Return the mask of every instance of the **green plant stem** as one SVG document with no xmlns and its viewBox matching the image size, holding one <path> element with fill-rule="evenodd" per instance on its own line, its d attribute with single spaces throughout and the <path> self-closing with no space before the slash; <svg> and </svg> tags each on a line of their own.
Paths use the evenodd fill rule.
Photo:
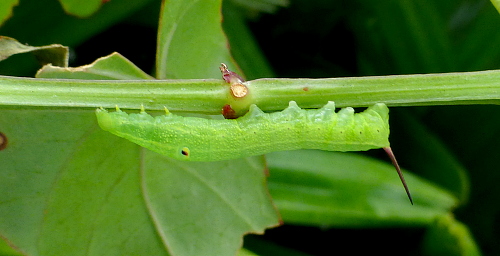
<svg viewBox="0 0 500 256">
<path fill-rule="evenodd" d="M 87 80 L 65 79 L 40 79 L 0 76 L 0 105 L 39 106 L 88 108 L 95 108 L 99 107 L 110 108 L 118 107 L 126 109 L 140 109 L 142 104 L 147 110 L 163 110 L 166 106 L 170 111 L 187 112 L 198 112 L 208 114 L 219 114 L 221 107 L 226 103 L 228 87 L 223 80 L 210 79 L 184 80 Z"/>
<path fill-rule="evenodd" d="M 322 106 L 328 101 L 335 101 L 338 107 L 359 107 L 368 106 L 378 102 L 383 102 L 390 106 L 454 105 L 463 104 L 500 104 L 500 70 L 475 72 L 417 75 L 316 79 L 259 79 L 246 82 L 249 92 L 248 96 L 243 99 L 233 99 L 229 93 L 229 86 L 222 80 L 209 79 L 185 80 L 74 80 L 40 79 L 0 76 L 0 105 L 35 106 L 47 106 L 89 108 L 99 107 L 112 108 L 116 106 L 127 109 L 139 109 L 142 103 L 147 110 L 162 110 L 164 106 L 175 112 L 195 112 L 207 114 L 219 114 L 223 105 L 230 104 L 239 114 L 247 109 L 250 104 L 257 104 L 262 110 L 273 111 L 280 110 L 287 106 L 290 100 L 294 100 L 303 108 L 317 108 Z"/>
<path fill-rule="evenodd" d="M 320 108 L 329 100 L 335 101 L 337 107 L 366 107 L 381 102 L 391 106 L 457 105 L 474 104 L 500 104 L 500 70 L 488 71 L 417 75 L 403 75 L 368 77 L 313 79 L 260 79 L 248 82 L 248 86 L 253 93 L 254 103 L 266 110 L 278 110 L 287 105 L 289 100 L 293 99 L 303 108 Z"/>
</svg>

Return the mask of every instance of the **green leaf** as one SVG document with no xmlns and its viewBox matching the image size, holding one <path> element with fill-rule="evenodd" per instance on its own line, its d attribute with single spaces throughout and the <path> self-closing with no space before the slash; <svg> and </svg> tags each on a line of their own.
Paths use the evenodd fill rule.
<svg viewBox="0 0 500 256">
<path fill-rule="evenodd" d="M 75 152 L 66 162 L 64 170 L 59 170 L 60 175 L 50 191 L 50 199 L 46 199 L 48 211 L 41 226 L 39 242 L 35 249 L 47 255 L 74 254 L 73 250 L 98 254 L 104 252 L 108 254 L 120 253 L 133 254 L 141 250 L 153 255 L 165 254 L 166 250 L 177 255 L 228 255 L 236 253 L 241 245 L 242 236 L 249 232 L 262 233 L 265 227 L 278 225 L 278 217 L 267 192 L 262 157 L 215 163 L 179 163 L 143 150 L 138 153 L 136 145 L 128 143 L 134 147 L 120 145 L 115 136 L 105 133 L 109 139 L 88 131 L 82 140 L 74 142 Z M 60 78 L 101 79 L 140 78 L 144 74 L 121 56 L 113 55 L 96 61 L 92 66 L 62 69 L 46 67 L 39 72 L 40 77 Z M 130 229 L 139 230 L 138 235 L 147 239 L 147 243 L 121 245 L 129 238 Z M 27 241 L 13 241 L 16 246 L 26 245 Z M 124 173 L 140 173 L 140 176 L 124 176 Z M 130 227 L 122 228 L 123 223 L 135 222 Z M 67 197 L 72 191 L 76 191 L 78 197 Z M 67 216 L 75 216 L 72 220 L 61 222 Z M 73 247 L 57 246 L 53 244 L 71 244 Z M 114 244 L 107 241 L 107 237 L 113 237 Z M 66 125 L 69 121 L 54 121 Z M 76 184 L 72 181 L 75 177 L 80 181 Z M 32 126 L 38 130 L 44 129 L 37 126 Z M 129 207 L 129 201 L 136 207 Z M 69 232 L 57 232 L 64 229 Z M 6 237 L 13 237 L 7 232 Z M 104 83 L 100 80 L 94 83 Z M 152 221 L 145 224 L 145 220 Z M 139 249 L 143 246 L 148 249 Z"/>
<path fill-rule="evenodd" d="M 491 2 L 500 13 L 500 0 L 491 0 Z"/>
<path fill-rule="evenodd" d="M 58 1 L 52 0 L 38 0 L 36 1 L 21 1 L 19 5 L 15 9 L 13 17 L 0 27 L 0 35 L 8 35 L 22 42 L 31 45 L 45 45 L 56 43 L 75 48 L 100 33 L 126 19 L 130 20 L 130 16 L 148 4 L 158 0 L 143 0 L 139 1 L 133 0 L 114 0 L 105 4 L 102 9 L 90 18 L 84 19 L 69 15 L 62 8 Z M 39 68 L 31 59 L 21 58 L 12 58 L 7 61 L 0 62 L 0 73 L 4 75 L 29 76 L 33 76 Z M 38 19 L 33 17 L 44 17 Z"/>
<path fill-rule="evenodd" d="M 466 226 L 460 222 L 454 219 L 452 215 L 445 215 L 436 219 L 426 232 L 422 245 L 424 254 L 431 256 L 435 255 L 468 256 L 481 255 L 481 253 L 471 234 Z"/>
<path fill-rule="evenodd" d="M 42 205 L 42 209 L 31 209 L 32 215 L 42 215 L 42 219 L 35 218 L 31 220 L 35 225 L 23 227 L 27 231 L 34 234 L 37 242 L 22 240 L 16 244 L 20 246 L 33 243 L 41 255 L 131 255 L 136 254 L 167 255 L 166 250 L 150 217 L 151 213 L 145 205 L 141 183 L 140 158 L 130 157 L 130 152 L 140 152 L 138 147 L 122 141 L 100 130 L 95 122 L 93 113 L 85 112 L 78 116 L 61 113 L 51 113 L 44 118 L 53 122 L 57 133 L 53 135 L 58 140 L 66 133 L 81 135 L 77 140 L 68 140 L 65 145 L 52 145 L 54 150 L 60 151 L 65 150 L 71 153 L 64 158 L 49 159 L 45 161 L 58 161 L 58 168 L 48 170 L 46 165 L 40 165 L 41 172 L 55 175 L 41 175 L 40 183 L 47 187 L 36 203 Z M 24 167 L 17 161 L 12 161 L 29 177 L 33 170 L 30 166 Z M 82 123 L 83 127 L 74 127 L 70 130 L 61 127 L 73 123 Z M 19 226 L 23 226 L 21 218 L 10 220 Z M 46 123 L 40 123 L 36 129 L 44 131 Z M 23 148 L 29 152 L 35 150 L 26 143 Z M 19 202 L 14 200 L 14 205 Z M 37 120 L 39 116 L 32 118 Z"/>
<path fill-rule="evenodd" d="M 271 67 L 264 56 L 246 23 L 245 19 L 240 9 L 233 5 L 231 1 L 224 1 L 223 10 L 224 19 L 223 26 L 231 45 L 231 52 L 238 64 L 245 73 L 247 79 L 268 78 L 275 76 Z"/>
<path fill-rule="evenodd" d="M 357 8 L 357 12 L 349 17 L 355 28 L 356 39 L 360 45 L 358 55 L 361 60 L 363 73 L 390 74 L 398 74 L 444 72 L 453 70 L 453 58 L 451 41 L 447 34 L 448 29 L 447 16 L 451 9 L 447 4 L 445 8 L 440 8 L 440 2 L 430 0 L 412 1 L 391 0 L 385 1 L 370 0 L 366 1 L 359 1 L 362 8 Z"/>
<path fill-rule="evenodd" d="M 59 111 L 55 112 L 41 111 L 13 110 L 3 109 L 0 116 L 1 132 L 5 134 L 9 141 L 7 148 L 0 152 L 0 160 L 5 163 L 2 169 L 0 183 L 2 197 L 0 207 L 2 237 L 28 255 L 38 255 L 38 241 L 40 233 L 40 225 L 43 221 L 46 207 L 47 200 L 50 196 L 53 184 L 57 179 L 59 170 L 64 169 L 65 162 L 72 157 L 74 146 L 85 134 L 89 129 L 96 130 L 97 126 L 92 129 L 91 115 L 75 112 Z M 75 205 L 81 202 L 75 201 Z M 32 132 L 35 127 L 36 132 Z"/>
<path fill-rule="evenodd" d="M 267 155 L 268 165 L 270 170 L 269 189 L 285 223 L 307 225 L 345 227 L 419 226 L 424 226 L 430 224 L 436 216 L 447 214 L 457 203 L 457 199 L 447 192 L 432 184 L 420 179 L 408 172 L 403 172 L 413 197 L 415 205 L 410 204 L 399 179 L 392 165 L 356 154 L 307 150 L 286 152 L 275 152 Z"/>
<path fill-rule="evenodd" d="M 176 79 L 187 78 L 191 79 L 200 78 L 220 78 L 221 76 L 218 67 L 221 63 L 225 63 L 233 70 L 235 70 L 228 48 L 228 43 L 221 26 L 222 17 L 221 12 L 221 0 L 207 1 L 192 1 L 173 0 L 169 1 L 165 1 L 162 7 L 158 36 L 156 64 L 156 77 L 159 79 Z"/>
<path fill-rule="evenodd" d="M 12 16 L 12 10 L 19 2 L 19 0 L 4 0 L 0 2 L 0 26 L 8 19 Z"/>
<path fill-rule="evenodd" d="M 258 256 L 258 255 L 250 251 L 243 248 L 238 252 L 237 256 Z"/>
<path fill-rule="evenodd" d="M 243 160 L 226 161 L 206 163 L 200 162 L 181 162 L 170 159 L 155 153 L 147 152 L 144 159 L 145 168 L 143 189 L 146 195 L 146 204 L 162 237 L 174 255 L 233 255 L 241 245 L 242 237 L 245 233 L 263 233 L 264 227 L 276 225 L 277 215 L 270 201 L 265 184 L 264 162 L 262 157 L 247 158 Z"/>
<path fill-rule="evenodd" d="M 81 17 L 87 17 L 96 12 L 104 1 L 102 0 L 59 0 L 65 11 L 71 14 Z"/>
<path fill-rule="evenodd" d="M 253 158 L 242 161 L 229 161 L 210 164 L 177 162 L 147 151 L 127 141 L 100 130 L 95 122 L 95 113 L 70 111 L 35 111 L 4 109 L 0 116 L 1 132 L 5 134 L 9 141 L 8 147 L 0 152 L 0 160 L 4 165 L 0 174 L 1 201 L 0 208 L 2 236 L 26 254 L 60 255 L 167 255 L 167 248 L 175 255 L 228 255 L 236 253 L 244 233 L 251 232 L 261 233 L 264 226 L 275 225 L 277 216 L 266 192 L 263 158 Z"/>
<path fill-rule="evenodd" d="M 13 16 L 0 29 L 0 35 L 8 35 L 19 40 L 19 41 L 33 45 L 42 45 L 54 43 L 75 47 L 79 45 L 121 21 L 127 20 L 133 13 L 138 11 L 146 5 L 157 0 L 143 0 L 139 1 L 133 0 L 112 0 L 105 4 L 102 9 L 90 18 L 84 19 L 70 15 L 62 9 L 58 1 L 50 0 L 38 0 L 36 1 L 20 1 L 20 4 L 16 8 Z M 43 19 L 36 19 L 42 14 L 51 14 L 49 15 L 42 15 Z"/>
<path fill-rule="evenodd" d="M 98 80 L 128 80 L 151 79 L 155 79 L 144 72 L 123 56 L 120 54 L 115 52 L 107 56 L 99 58 L 94 62 L 88 65 L 72 68 L 68 67 L 64 68 L 47 65 L 38 71 L 36 77 L 39 78 L 51 78 L 78 79 L 89 80 L 93 79 Z"/>
<path fill-rule="evenodd" d="M 48 64 L 50 63 L 56 66 L 67 67 L 68 65 L 68 48 L 59 44 L 55 44 L 44 46 L 35 47 L 22 44 L 16 40 L 10 37 L 0 36 L 0 61 L 4 60 L 13 55 L 22 53 L 26 53 L 30 52 L 34 54 L 42 65 Z"/>
<path fill-rule="evenodd" d="M 17 256 L 23 256 L 24 254 L 16 250 L 17 249 L 12 247 L 14 246 L 9 245 L 7 241 L 3 239 L 0 239 L 0 255 Z"/>
</svg>

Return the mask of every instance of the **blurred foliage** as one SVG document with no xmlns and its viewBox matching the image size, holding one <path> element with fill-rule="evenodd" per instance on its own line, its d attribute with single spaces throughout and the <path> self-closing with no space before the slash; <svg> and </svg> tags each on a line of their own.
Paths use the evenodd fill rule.
<svg viewBox="0 0 500 256">
<path fill-rule="evenodd" d="M 497 69 L 500 65 L 500 50 L 497 46 L 500 42 L 500 16 L 488 1 L 352 1 L 316 1 L 314 5 L 309 5 L 307 1 L 291 1 L 290 6 L 274 15 L 265 15 L 250 24 L 255 34 L 278 77 L 327 77 L 422 73 Z M 452 190 L 461 198 L 463 205 L 456 210 L 456 217 L 468 225 L 485 255 L 496 255 L 500 253 L 498 226 L 500 213 L 497 203 L 500 199 L 498 188 L 495 184 L 500 178 L 497 171 L 498 140 L 496 135 L 500 128 L 500 119 L 491 117 L 500 116 L 499 106 L 444 106 L 440 107 L 391 108 L 391 144 L 402 166 Z M 354 246 L 361 241 L 373 240 L 372 234 L 368 231 L 366 236 L 359 232 L 354 243 L 343 240 L 338 243 Z M 379 242 L 388 247 L 396 247 L 410 254 L 411 246 L 384 242 L 391 240 L 383 235 Z M 371 252 L 372 247 L 367 246 L 365 253 Z M 290 236 L 290 229 L 281 234 Z M 316 248 L 310 251 L 322 251 Z"/>
<path fill-rule="evenodd" d="M 479 254 L 478 246 L 484 255 L 500 255 L 500 187 L 496 185 L 500 178 L 497 168 L 499 154 L 500 106 L 442 106 L 437 107 L 391 108 L 391 143 L 401 165 L 424 179 L 424 185 L 409 184 L 416 197 L 425 193 L 425 185 L 444 190 L 458 201 L 458 208 L 448 204 L 434 221 L 418 223 L 402 219 L 400 214 L 387 218 L 394 223 L 385 226 L 378 223 L 358 222 L 354 213 L 341 218 L 336 208 L 342 210 L 341 204 L 368 209 L 365 201 L 354 199 L 367 191 L 350 192 L 357 185 L 347 186 L 341 173 L 348 170 L 333 168 L 355 161 L 346 156 L 345 162 L 328 158 L 317 173 L 292 172 L 276 165 L 293 161 L 281 160 L 277 154 L 269 155 L 270 189 L 279 209 L 283 209 L 284 226 L 267 231 L 264 236 L 249 236 L 244 246 L 261 255 L 325 255 L 347 250 L 353 253 L 396 255 L 445 255 Z M 223 5 L 224 25 L 235 61 L 249 79 L 274 75 L 278 77 L 331 77 L 468 71 L 498 69 L 500 65 L 500 16 L 490 1 L 480 0 L 409 1 L 401 0 L 375 1 L 319 0 L 313 1 L 293 0 L 284 8 L 284 1 L 258 1 L 261 5 L 249 5 L 252 1 L 228 0 Z M 22 1 L 13 10 L 12 19 L 8 11 L 0 15 L 5 22 L 0 28 L 0 35 L 10 36 L 30 45 L 62 44 L 71 48 L 70 67 L 88 64 L 101 57 L 117 51 L 143 70 L 153 75 L 160 4 L 159 0 L 137 1 L 127 0 L 106 2 L 93 16 L 82 19 L 67 14 L 56 0 L 35 1 Z M 0 75 L 33 76 L 38 68 L 30 55 L 15 55 L 0 63 Z M 314 210 L 300 213 L 302 207 L 334 198 L 320 186 L 329 186 L 345 200 L 333 204 L 331 212 Z M 376 213 L 380 215 L 392 211 L 417 211 L 418 207 L 410 208 L 396 193 L 397 201 L 390 201 Z M 0 10 L 10 10 L 18 1 L 3 1 Z M 364 177 L 374 173 L 357 171 L 361 183 L 370 183 Z M 79 1 L 68 1 L 63 6 L 71 13 L 71 4 Z M 332 178 L 326 174 L 327 165 L 332 165 Z M 76 16 L 87 16 L 93 11 L 89 9 Z M 377 152 L 370 152 L 371 156 L 385 158 Z M 302 162 L 312 159 L 304 152 Z M 293 160 L 301 159 L 291 153 L 288 157 Z M 359 167 L 370 165 L 360 160 Z M 189 41 L 189 35 L 181 39 Z"/>
</svg>

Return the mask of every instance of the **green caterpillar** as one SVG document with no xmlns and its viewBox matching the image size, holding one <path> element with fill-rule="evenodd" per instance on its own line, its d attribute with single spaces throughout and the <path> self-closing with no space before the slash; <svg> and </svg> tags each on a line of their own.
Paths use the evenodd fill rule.
<svg viewBox="0 0 500 256">
<path fill-rule="evenodd" d="M 377 104 L 370 107 L 363 112 L 355 114 L 353 108 L 345 108 L 336 113 L 334 102 L 329 102 L 323 108 L 307 110 L 300 109 L 294 101 L 290 101 L 289 106 L 281 112 L 265 113 L 255 105 L 251 106 L 247 114 L 237 119 L 217 120 L 173 115 L 167 111 L 166 115 L 153 117 L 142 111 L 138 114 L 128 114 L 119 110 L 110 113 L 103 109 L 98 109 L 96 113 L 99 125 L 103 129 L 158 153 L 181 160 L 198 161 L 216 161 L 240 158 L 277 151 L 304 149 L 318 149 L 332 151 L 363 151 L 371 149 L 389 147 L 389 138 L 388 109 L 385 104 Z"/>
<path fill-rule="evenodd" d="M 166 108 L 166 115 L 152 117 L 143 110 L 138 114 L 128 114 L 119 110 L 110 113 L 103 109 L 97 109 L 96 113 L 98 122 L 102 129 L 129 140 L 139 145 L 161 154 L 181 160 L 194 161 L 216 161 L 234 159 L 263 154 L 275 151 L 303 149 L 316 149 L 332 151 L 362 151 L 371 149 L 382 148 L 387 152 L 402 182 L 409 199 L 413 205 L 413 200 L 398 164 L 390 147 L 388 115 L 389 110 L 385 104 L 379 103 L 370 107 L 363 112 L 355 114 L 352 108 L 345 108 L 336 113 L 334 102 L 330 101 L 323 108 L 307 110 L 300 109 L 295 101 L 290 101 L 289 106 L 281 112 L 265 113 L 255 105 L 251 105 L 249 112 L 245 115 L 237 119 L 230 119 L 218 120 L 172 115 Z"/>
</svg>

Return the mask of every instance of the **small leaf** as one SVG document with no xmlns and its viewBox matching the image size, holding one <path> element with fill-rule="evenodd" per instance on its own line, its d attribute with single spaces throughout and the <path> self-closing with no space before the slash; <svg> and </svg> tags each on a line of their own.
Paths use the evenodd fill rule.
<svg viewBox="0 0 500 256">
<path fill-rule="evenodd" d="M 2 0 L 0 3 L 0 26 L 9 18 L 12 16 L 12 10 L 14 7 L 14 6 L 18 5 L 19 1 L 20 0 Z"/>
<path fill-rule="evenodd" d="M 16 40 L 10 37 L 0 36 L 0 61 L 1 61 L 15 54 L 31 52 L 37 57 L 38 61 L 43 65 L 51 63 L 56 66 L 67 67 L 68 65 L 68 48 L 64 46 L 58 44 L 54 44 L 50 45 L 37 47 L 29 46 L 22 44 Z"/>
<path fill-rule="evenodd" d="M 130 80 L 151 79 L 155 79 L 144 72 L 123 56 L 120 54 L 115 52 L 107 56 L 99 58 L 91 64 L 73 68 L 67 67 L 65 68 L 53 66 L 49 64 L 44 66 L 37 72 L 36 77 L 39 78 L 56 78 L 93 80 Z"/>
<path fill-rule="evenodd" d="M 87 17 L 91 15 L 97 11 L 101 5 L 103 3 L 108 1 L 104 0 L 59 0 L 65 11 L 71 14 L 75 15 L 79 17 Z"/>
</svg>

